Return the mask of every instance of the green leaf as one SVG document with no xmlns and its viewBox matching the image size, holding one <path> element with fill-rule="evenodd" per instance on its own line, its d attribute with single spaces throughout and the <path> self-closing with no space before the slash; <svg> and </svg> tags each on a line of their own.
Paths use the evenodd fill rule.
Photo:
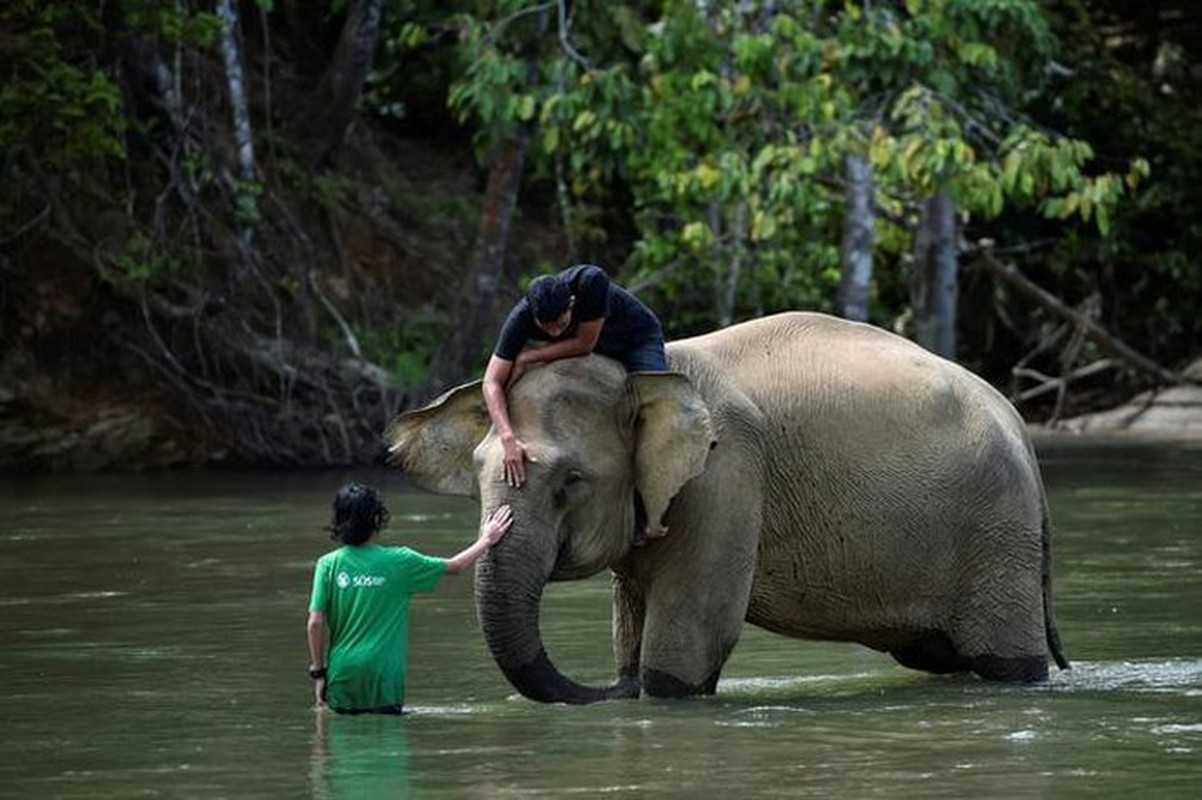
<svg viewBox="0 0 1202 800">
<path fill-rule="evenodd" d="M 535 99 L 532 95 L 526 94 L 521 96 L 518 102 L 516 112 L 516 118 L 524 122 L 529 121 L 534 117 L 536 107 Z"/>
<path fill-rule="evenodd" d="M 580 133 L 583 131 L 589 130 L 596 126 L 598 119 L 597 114 L 590 110 L 586 110 L 579 113 L 576 117 L 572 125 L 572 129 L 574 133 Z"/>
</svg>

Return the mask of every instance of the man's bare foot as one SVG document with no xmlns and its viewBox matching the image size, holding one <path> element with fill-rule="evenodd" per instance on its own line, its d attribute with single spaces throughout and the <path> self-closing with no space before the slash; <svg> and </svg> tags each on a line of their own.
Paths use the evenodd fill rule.
<svg viewBox="0 0 1202 800">
<path fill-rule="evenodd" d="M 661 538 L 667 535 L 669 529 L 665 526 L 648 525 L 645 532 L 646 538 L 650 539 Z"/>
</svg>

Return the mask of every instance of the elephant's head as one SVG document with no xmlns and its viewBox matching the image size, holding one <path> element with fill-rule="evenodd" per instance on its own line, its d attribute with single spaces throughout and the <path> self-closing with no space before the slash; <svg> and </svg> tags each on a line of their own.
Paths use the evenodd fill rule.
<svg viewBox="0 0 1202 800">
<path fill-rule="evenodd" d="M 559 361 L 528 371 L 507 392 L 511 423 L 530 454 L 525 485 L 515 489 L 504 482 L 501 443 L 493 431 L 478 381 L 453 390 L 421 409 L 399 416 L 387 434 L 392 463 L 403 468 L 414 485 L 437 492 L 478 497 L 484 511 L 506 502 L 514 509 L 514 524 L 506 538 L 481 561 L 476 577 L 477 606 L 488 647 L 509 681 L 527 697 L 541 701 L 579 703 L 638 694 L 639 687 L 629 681 L 602 688 L 585 687 L 561 675 L 544 652 L 538 625 L 539 604 L 546 581 L 588 577 L 610 566 L 627 554 L 648 519 L 658 522 L 681 487 L 702 471 L 714 436 L 709 411 L 693 384 L 683 375 L 672 373 L 626 373 L 617 362 L 596 355 Z"/>
</svg>

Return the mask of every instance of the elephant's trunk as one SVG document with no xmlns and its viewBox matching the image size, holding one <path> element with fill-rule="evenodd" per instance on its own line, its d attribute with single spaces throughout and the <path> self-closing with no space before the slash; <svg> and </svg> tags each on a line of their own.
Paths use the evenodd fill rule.
<svg viewBox="0 0 1202 800">
<path fill-rule="evenodd" d="M 478 563 L 475 585 L 476 605 L 486 641 L 491 653 L 505 676 L 520 693 L 532 700 L 551 703 L 585 704 L 613 699 L 638 697 L 637 679 L 621 680 L 611 686 L 593 687 L 580 684 L 561 674 L 551 661 L 544 648 L 539 629 L 539 607 L 549 569 L 541 566 L 543 558 L 522 545 L 511 532 L 507 539 Z"/>
</svg>

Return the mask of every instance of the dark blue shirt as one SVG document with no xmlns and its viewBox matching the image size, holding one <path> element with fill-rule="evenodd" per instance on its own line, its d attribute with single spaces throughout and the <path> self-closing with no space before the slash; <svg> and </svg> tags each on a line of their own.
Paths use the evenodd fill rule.
<svg viewBox="0 0 1202 800">
<path fill-rule="evenodd" d="M 561 272 L 559 276 L 567 281 L 575 298 L 570 325 L 561 335 L 552 339 L 536 323 L 527 299 L 523 297 L 510 312 L 500 332 L 493 354 L 503 359 L 513 362 L 529 340 L 558 341 L 574 336 L 580 323 L 603 318 L 604 322 L 594 352 L 621 360 L 626 353 L 637 346 L 663 340 L 662 328 L 655 314 L 630 293 L 612 282 L 601 267 L 586 264 L 571 267 Z"/>
</svg>

